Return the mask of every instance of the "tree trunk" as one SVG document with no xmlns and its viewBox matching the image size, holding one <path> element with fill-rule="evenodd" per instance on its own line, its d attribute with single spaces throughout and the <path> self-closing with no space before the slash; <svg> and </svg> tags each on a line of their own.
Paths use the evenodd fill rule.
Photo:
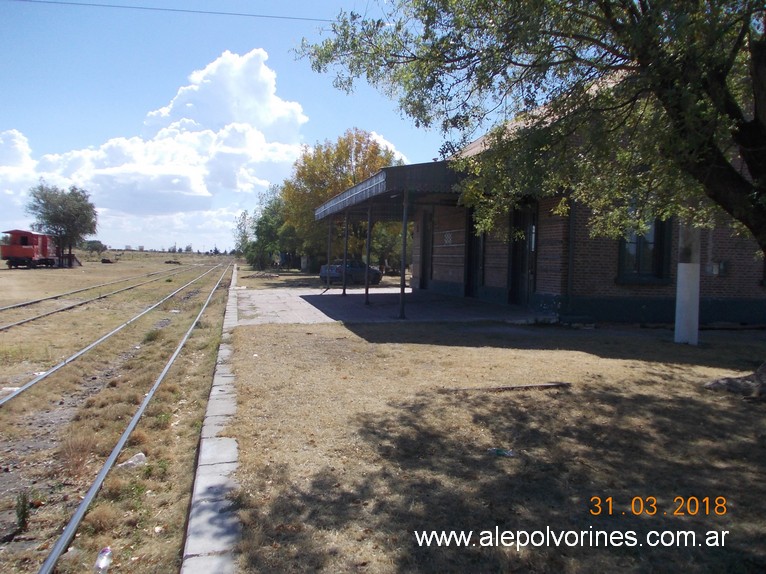
<svg viewBox="0 0 766 574">
<path fill-rule="evenodd" d="M 764 190 L 750 182 L 730 164 L 719 150 L 711 145 L 707 153 L 703 154 L 693 165 L 687 165 L 687 171 L 704 186 L 705 194 L 736 220 L 742 223 L 752 234 L 762 252 L 766 255 L 766 207 L 762 201 L 766 194 Z"/>
<path fill-rule="evenodd" d="M 753 397 L 762 400 L 766 400 L 766 361 L 756 370 L 754 374 L 757 385 L 753 393 Z"/>
</svg>

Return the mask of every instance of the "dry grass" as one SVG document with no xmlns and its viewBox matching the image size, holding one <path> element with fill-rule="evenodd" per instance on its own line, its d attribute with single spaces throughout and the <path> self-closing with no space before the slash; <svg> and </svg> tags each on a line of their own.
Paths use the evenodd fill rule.
<svg viewBox="0 0 766 574">
<path fill-rule="evenodd" d="M 198 264 L 209 265 L 214 259 L 208 256 L 193 254 L 170 254 L 143 252 L 108 252 L 103 255 L 91 257 L 81 252 L 75 252 L 84 265 L 68 269 L 55 269 L 41 268 L 33 270 L 19 269 L 9 270 L 3 262 L 0 266 L 0 276 L 3 282 L 3 289 L 0 293 L 0 307 L 16 303 L 58 294 L 94 285 L 94 277 L 99 278 L 99 284 L 157 271 L 171 271 L 176 267 L 164 263 L 166 259 L 177 259 L 184 265 L 193 265 Z M 103 256 L 119 262 L 108 266 L 99 262 Z M 117 289 L 120 285 L 116 285 L 106 289 Z"/>
<path fill-rule="evenodd" d="M 18 386 L 31 380 L 37 373 L 45 371 L 100 337 L 110 332 L 153 303 L 163 294 L 169 294 L 202 272 L 201 268 L 195 267 L 176 275 L 171 283 L 156 282 L 98 301 L 0 332 L 0 366 L 3 386 Z M 81 273 L 85 273 L 92 286 L 106 279 L 98 273 L 103 268 L 94 267 L 87 270 L 18 270 L 2 272 L 3 285 L 11 287 L 10 291 L 18 293 L 24 284 L 29 284 L 28 299 L 51 289 L 49 282 L 55 284 L 58 293 L 73 286 L 72 282 L 82 285 Z M 175 297 L 160 308 L 170 314 L 160 325 L 144 329 L 146 340 L 139 339 L 136 343 L 147 345 L 164 335 L 160 326 L 173 318 L 176 313 L 188 311 L 197 300 Z M 23 317 L 30 317 L 44 310 L 35 306 L 2 312 L 0 324 L 7 325 Z M 153 266 L 130 266 L 126 263 L 119 265 L 127 277 L 162 268 L 160 263 Z M 59 301 L 50 303 L 50 308 L 60 308 L 64 303 Z M 37 271 L 58 273 L 58 276 L 37 275 Z M 97 361 L 100 354 L 89 354 L 89 361 Z M 114 266 L 101 266 L 111 270 Z M 48 287 L 39 287 L 40 282 Z"/>
<path fill-rule="evenodd" d="M 522 328 L 498 324 L 398 324 L 376 325 L 262 325 L 235 330 L 235 365 L 240 405 L 233 428 L 240 445 L 239 497 L 245 535 L 242 545 L 242 572 L 546 572 L 761 571 L 766 565 L 764 506 L 766 461 L 765 405 L 703 390 L 703 382 L 725 375 L 751 371 L 766 358 L 766 337 L 763 332 L 705 332 L 700 348 L 673 345 L 668 332 L 625 328 L 576 331 L 553 327 Z M 495 547 L 418 547 L 413 532 L 425 530 L 474 530 L 476 543 L 480 531 L 545 530 L 546 525 L 555 530 L 633 530 L 642 538 L 650 530 L 730 531 L 723 548 L 536 547 L 522 549 Z M 727 497 L 727 515 L 672 516 L 675 496 Z M 573 384 L 569 390 L 486 392 L 487 387 L 559 381 Z M 660 511 L 654 516 L 630 516 L 631 498 L 656 496 Z M 614 497 L 614 516 L 595 517 L 590 514 L 592 496 Z M 491 455 L 493 448 L 512 449 L 513 457 Z"/>
<path fill-rule="evenodd" d="M 45 504 L 32 510 L 26 536 L 0 547 L 0 573 L 36 572 L 58 535 L 144 396 L 157 377 L 213 284 L 224 268 L 210 274 L 194 295 L 184 292 L 181 299 L 133 323 L 115 337 L 8 404 L 0 412 L 4 460 L 18 477 L 18 486 L 33 484 L 45 495 Z M 116 558 L 111 570 L 142 574 L 168 572 L 179 568 L 199 435 L 215 364 L 226 297 L 225 284 L 214 297 L 199 327 L 194 329 L 188 345 L 171 370 L 117 462 L 122 462 L 140 451 L 147 455 L 147 466 L 112 470 L 94 508 L 88 513 L 68 554 L 57 564 L 57 573 L 89 571 L 101 546 L 112 545 Z M 81 344 L 79 338 L 90 341 L 101 326 L 76 314 L 65 314 L 65 320 L 37 329 L 37 346 L 59 345 L 65 353 Z M 0 500 L 0 520 L 15 497 L 15 490 L 3 488 Z M 126 312 L 122 305 L 100 308 L 105 322 Z M 19 373 L 43 366 L 14 364 Z M 144 296 L 126 303 L 146 307 Z M 172 290 L 183 284 L 177 276 L 171 285 L 162 288 Z M 93 274 L 91 282 L 105 279 Z M 77 321 L 77 331 L 71 332 L 72 323 Z"/>
<path fill-rule="evenodd" d="M 165 265 L 160 254 L 135 253 L 124 256 L 117 265 L 105 265 L 100 263 L 100 258 L 89 260 L 79 255 L 84 266 L 70 269 L 43 269 L 28 270 L 22 269 L 10 270 L 3 264 L 0 268 L 0 275 L 3 279 L 4 288 L 0 294 L 0 307 L 15 303 L 58 294 L 94 285 L 93 277 L 98 276 L 100 284 L 137 275 L 162 270 L 167 270 L 169 266 Z"/>
<path fill-rule="evenodd" d="M 64 470 L 70 476 L 79 478 L 84 469 L 89 456 L 94 449 L 95 442 L 93 433 L 89 432 L 84 432 L 79 429 L 66 434 L 62 439 L 58 451 L 58 459 Z"/>
<path fill-rule="evenodd" d="M 82 524 L 83 531 L 93 534 L 98 534 L 107 533 L 119 525 L 120 521 L 120 515 L 116 508 L 110 505 L 99 505 L 89 511 Z"/>
<path fill-rule="evenodd" d="M 103 500 L 88 514 L 74 547 L 90 558 L 94 557 L 107 535 L 116 557 L 115 571 L 138 573 L 163 573 L 179 569 L 185 530 L 185 521 L 194 475 L 195 454 L 210 385 L 220 334 L 220 317 L 225 298 L 223 293 L 216 298 L 214 309 L 208 317 L 209 328 L 195 330 L 190 342 L 194 350 L 185 351 L 179 359 L 182 364 L 172 369 L 147 410 L 118 462 L 126 460 L 138 452 L 143 452 L 147 457 L 147 464 L 133 469 L 116 469 L 111 472 L 102 492 Z M 125 390 L 134 388 L 127 378 L 125 383 L 113 389 L 109 407 L 115 417 L 125 407 L 126 417 L 135 411 L 134 398 Z M 90 519 L 95 511 L 119 517 L 107 530 L 101 529 L 107 522 L 98 515 Z M 130 378 L 141 378 L 144 369 L 158 363 L 152 360 L 149 365 L 134 365 Z M 74 563 L 69 570 L 64 561 L 61 572 L 79 572 L 85 563 Z M 101 418 L 90 418 L 85 414 L 83 424 L 101 424 Z M 163 335 L 162 339 L 177 340 L 175 332 Z M 107 439 L 104 443 L 104 455 L 112 443 Z M 150 344 L 163 344 L 158 339 Z"/>
</svg>

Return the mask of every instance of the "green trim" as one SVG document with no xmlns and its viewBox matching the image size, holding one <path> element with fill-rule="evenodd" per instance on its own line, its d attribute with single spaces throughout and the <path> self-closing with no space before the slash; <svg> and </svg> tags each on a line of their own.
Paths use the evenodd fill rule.
<svg viewBox="0 0 766 574">
<path fill-rule="evenodd" d="M 672 324 L 675 320 L 675 298 L 671 297 L 660 298 L 642 297 L 575 297 L 568 301 L 564 298 L 552 296 L 537 296 L 535 303 L 536 309 L 549 309 L 553 306 L 567 310 L 566 316 L 590 317 L 594 322 L 662 323 Z M 766 298 L 759 299 L 733 298 L 702 298 L 700 302 L 700 325 L 719 323 L 750 325 L 763 324 L 766 320 Z"/>
</svg>

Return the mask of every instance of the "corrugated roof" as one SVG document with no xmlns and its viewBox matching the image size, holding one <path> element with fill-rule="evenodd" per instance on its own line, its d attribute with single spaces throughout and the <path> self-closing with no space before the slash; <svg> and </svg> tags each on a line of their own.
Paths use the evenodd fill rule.
<svg viewBox="0 0 766 574">
<path fill-rule="evenodd" d="M 455 186 L 458 181 L 458 175 L 449 166 L 449 161 L 442 161 L 382 168 L 378 173 L 346 190 L 315 209 L 315 219 L 320 220 L 352 208 L 366 208 L 373 205 L 380 214 L 389 213 L 393 210 L 398 211 L 403 199 L 395 197 L 406 190 L 412 194 L 456 193 Z"/>
</svg>

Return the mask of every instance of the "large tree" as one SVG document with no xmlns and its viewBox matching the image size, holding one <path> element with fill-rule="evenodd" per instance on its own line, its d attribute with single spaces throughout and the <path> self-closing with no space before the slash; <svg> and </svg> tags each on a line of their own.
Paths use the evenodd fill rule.
<svg viewBox="0 0 766 574">
<path fill-rule="evenodd" d="M 652 219 L 680 215 L 688 221 L 708 222 L 719 207 L 749 230 L 766 253 L 766 9 L 763 0 L 393 0 L 377 18 L 342 12 L 332 27 L 332 36 L 315 45 L 304 42 L 302 50 L 317 71 L 336 70 L 336 86 L 350 90 L 359 77 L 399 98 L 401 109 L 419 125 L 438 125 L 447 134 L 457 134 L 455 146 L 445 146 L 445 156 L 482 130 L 489 131 L 487 152 L 463 160 L 460 166 L 476 177 L 467 179 L 463 200 L 475 209 L 477 225 L 484 228 L 526 196 L 559 194 L 563 190 L 593 209 L 593 230 L 613 235 L 645 227 Z"/>
<path fill-rule="evenodd" d="M 35 230 L 49 235 L 54 238 L 60 257 L 67 248 L 71 259 L 72 249 L 83 241 L 85 237 L 96 233 L 97 227 L 97 212 L 94 204 L 90 202 L 89 193 L 85 190 L 72 186 L 67 190 L 46 184 L 42 179 L 38 185 L 30 189 L 30 198 L 26 208 L 28 213 L 35 216 L 36 222 L 32 225 Z"/>
<path fill-rule="evenodd" d="M 253 219 L 246 209 L 235 216 L 235 224 L 234 235 L 235 243 L 234 252 L 239 255 L 244 254 L 250 241 L 251 230 L 253 223 Z"/>
<path fill-rule="evenodd" d="M 253 238 L 248 244 L 245 253 L 247 261 L 253 268 L 264 269 L 271 266 L 274 262 L 274 258 L 283 251 L 285 246 L 281 240 L 280 233 L 285 223 L 284 212 L 284 202 L 280 195 L 280 187 L 272 186 L 269 190 L 268 195 L 265 199 L 265 203 L 259 213 L 253 217 L 250 230 Z"/>
<path fill-rule="evenodd" d="M 292 176 L 283 183 L 281 195 L 284 202 L 285 224 L 294 228 L 296 234 L 302 241 L 300 248 L 302 254 L 313 256 L 324 254 L 327 248 L 328 229 L 326 223 L 314 221 L 315 209 L 334 196 L 378 172 L 381 168 L 399 163 L 393 151 L 379 143 L 370 133 L 357 129 L 349 129 L 334 142 L 326 141 L 304 149 L 300 158 L 295 162 Z M 360 230 L 354 234 L 358 239 L 352 242 L 351 252 L 361 254 Z"/>
</svg>

